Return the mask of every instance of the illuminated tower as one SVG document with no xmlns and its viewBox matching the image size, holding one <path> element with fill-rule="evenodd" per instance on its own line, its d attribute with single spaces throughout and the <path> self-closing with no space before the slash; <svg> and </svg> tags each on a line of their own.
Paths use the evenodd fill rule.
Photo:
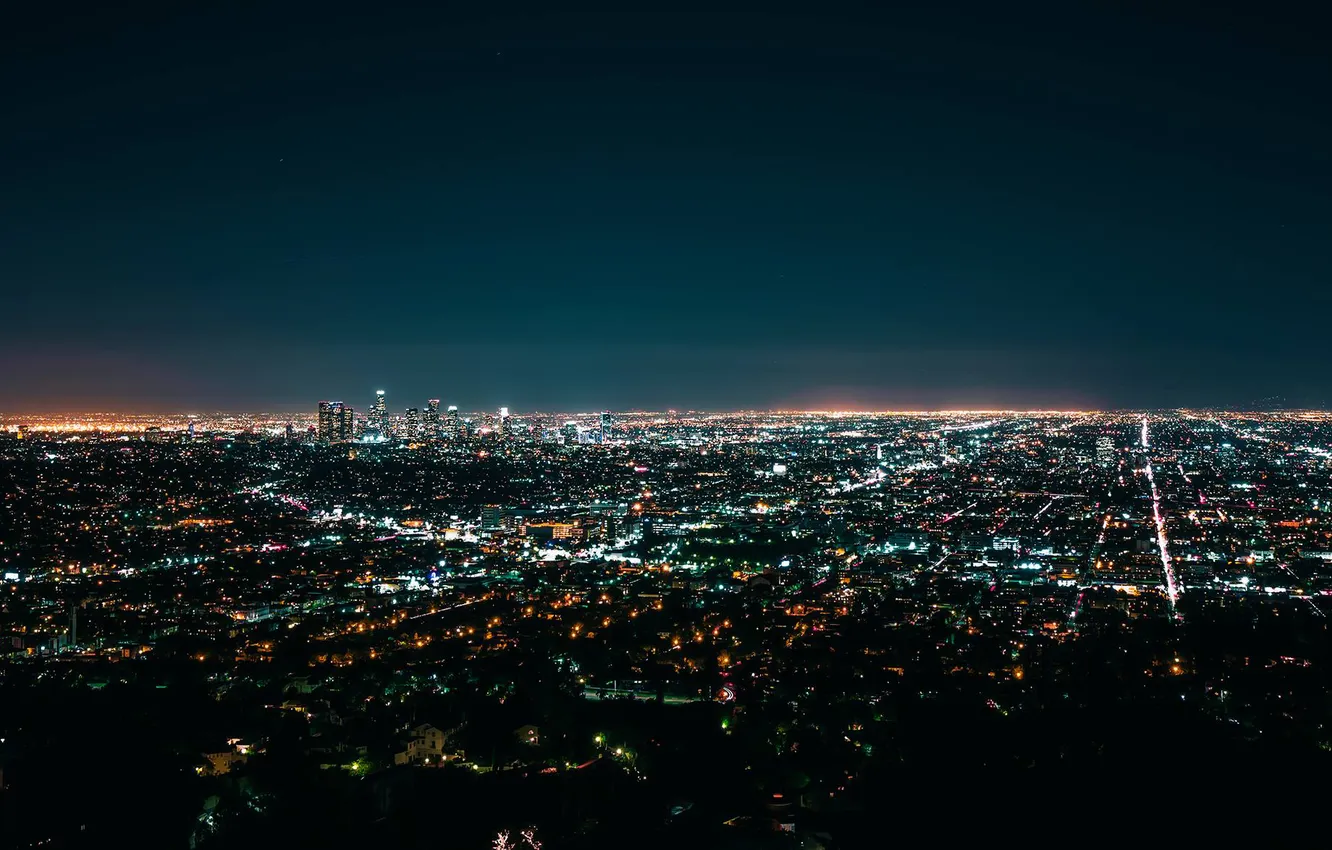
<svg viewBox="0 0 1332 850">
<path fill-rule="evenodd" d="M 353 439 L 355 435 L 355 410 L 340 401 L 320 401 L 318 415 L 318 439 L 322 442 L 329 443 L 345 441 Z"/>
<path fill-rule="evenodd" d="M 381 436 L 388 436 L 388 418 L 386 404 L 385 391 L 377 390 L 369 419 L 370 427 L 378 431 Z"/>
<path fill-rule="evenodd" d="M 424 418 L 424 435 L 431 439 L 438 439 L 441 435 L 440 431 L 441 427 L 439 404 L 440 406 L 440 399 L 429 399 L 427 405 Z"/>
<path fill-rule="evenodd" d="M 500 436 L 508 436 L 510 433 L 510 416 L 508 407 L 499 407 L 498 429 Z"/>
<path fill-rule="evenodd" d="M 598 443 L 605 444 L 611 442 L 613 435 L 613 420 L 610 411 L 602 411 L 600 415 L 600 427 L 598 437 Z"/>
<path fill-rule="evenodd" d="M 417 408 L 408 408 L 405 412 L 405 422 L 406 438 L 413 439 L 419 438 L 421 429 L 421 423 L 420 410 Z"/>
<path fill-rule="evenodd" d="M 342 406 L 341 402 L 320 401 L 318 408 L 318 437 L 321 442 L 333 442 L 336 438 L 336 431 Z"/>
<path fill-rule="evenodd" d="M 481 525 L 483 530 L 499 530 L 503 525 L 504 515 L 504 511 L 502 507 L 498 505 L 485 505 L 482 509 L 482 514 Z"/>
<path fill-rule="evenodd" d="M 1111 467 L 1115 465 L 1115 459 L 1116 451 L 1114 442 L 1109 436 L 1100 436 L 1096 441 L 1096 460 L 1098 464 L 1103 467 Z"/>
<path fill-rule="evenodd" d="M 562 426 L 561 430 L 566 445 L 572 445 L 577 444 L 579 433 L 576 421 L 568 421 Z"/>
<path fill-rule="evenodd" d="M 462 430 L 462 422 L 456 405 L 450 405 L 447 409 L 447 419 L 446 424 L 450 437 L 454 439 L 461 439 L 463 435 Z"/>
</svg>

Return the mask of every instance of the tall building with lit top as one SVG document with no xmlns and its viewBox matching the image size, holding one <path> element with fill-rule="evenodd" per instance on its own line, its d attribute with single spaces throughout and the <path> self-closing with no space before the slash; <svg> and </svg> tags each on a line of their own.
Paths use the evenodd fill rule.
<svg viewBox="0 0 1332 850">
<path fill-rule="evenodd" d="M 461 439 L 464 435 L 462 431 L 463 424 L 458 409 L 457 405 L 449 405 L 447 409 L 446 420 L 446 426 L 450 437 L 454 439 Z"/>
<path fill-rule="evenodd" d="M 427 405 L 424 416 L 424 435 L 431 439 L 438 439 L 441 435 L 440 404 L 440 399 L 429 399 Z"/>
<path fill-rule="evenodd" d="M 416 439 L 420 437 L 421 427 L 421 421 L 420 410 L 417 408 L 408 408 L 405 412 L 405 436 L 409 439 Z"/>
<path fill-rule="evenodd" d="M 600 415 L 598 442 L 602 444 L 608 444 L 613 438 L 613 419 L 610 411 L 602 411 Z"/>
<path fill-rule="evenodd" d="M 389 424 L 387 411 L 385 391 L 377 390 L 369 418 L 369 427 L 379 432 L 383 436 L 388 436 Z"/>
<path fill-rule="evenodd" d="M 510 432 L 510 416 L 508 407 L 500 407 L 499 410 L 497 427 L 498 433 L 502 436 L 509 436 Z"/>
</svg>

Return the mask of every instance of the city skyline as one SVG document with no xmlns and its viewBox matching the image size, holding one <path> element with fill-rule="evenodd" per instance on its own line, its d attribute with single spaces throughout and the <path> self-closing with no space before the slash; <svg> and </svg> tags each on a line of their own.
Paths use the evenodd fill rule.
<svg viewBox="0 0 1332 850">
<path fill-rule="evenodd" d="M 0 76 L 9 80 L 0 143 L 0 796 L 0 845 L 48 850 L 93 848 L 495 850 L 850 850 L 923 835 L 965 847 L 1078 839 L 1156 847 L 1188 837 L 1251 848 L 1296 841 L 1326 804 L 1316 778 L 1332 766 L 1332 242 L 1332 16 L 1318 4 L 983 2 L 691 11 L 661 4 L 573 5 L 102 2 L 16 6 L 0 34 Z"/>
<path fill-rule="evenodd" d="M 1318 414 L 1332 410 L 1324 404 L 1303 404 L 1281 396 L 1270 396 L 1235 405 L 1182 404 L 1151 406 L 1049 406 L 1029 405 L 878 407 L 848 405 L 840 406 L 727 406 L 705 407 L 674 406 L 609 408 L 604 406 L 582 407 L 571 405 L 519 407 L 506 403 L 487 405 L 454 403 L 458 399 L 448 399 L 442 412 L 441 397 L 410 399 L 394 407 L 388 400 L 401 401 L 396 394 L 380 388 L 371 393 L 361 393 L 365 401 L 360 406 L 353 402 L 355 394 L 325 396 L 317 405 L 333 404 L 359 415 L 363 424 L 382 430 L 387 422 L 415 417 L 420 425 L 428 421 L 438 424 L 446 417 L 468 416 L 533 417 L 573 415 L 590 416 L 625 413 L 637 415 L 722 415 L 738 413 L 817 415 L 887 415 L 906 416 L 942 413 L 971 414 L 1038 414 L 1083 415 L 1136 412 L 1165 414 L 1190 411 L 1221 411 L 1239 413 L 1284 412 Z M 167 419 L 217 417 L 302 418 L 313 414 L 309 400 L 269 406 L 231 409 L 204 406 L 168 407 L 145 405 L 129 408 L 44 409 L 15 407 L 0 410 L 0 427 L 16 425 L 24 417 L 55 421 L 63 417 L 114 417 Z"/>
<path fill-rule="evenodd" d="M 1249 414 L 1332 415 L 1332 407 L 1300 406 L 1276 401 L 1267 405 L 1232 406 L 1216 405 L 1190 405 L 1151 407 L 1094 407 L 1074 408 L 1044 407 L 796 408 L 726 407 L 708 408 L 576 408 L 572 407 L 512 408 L 508 414 L 518 419 L 557 416 L 595 417 L 601 414 L 648 416 L 718 416 L 745 414 L 811 416 L 871 416 L 906 417 L 941 414 L 976 415 L 1034 415 L 1089 416 L 1101 414 L 1134 414 L 1163 415 L 1194 412 Z M 318 413 L 317 405 L 325 402 L 344 406 L 368 419 L 372 412 L 370 407 L 358 407 L 344 399 L 330 398 L 316 403 L 313 408 L 309 403 L 262 409 L 212 409 L 202 408 L 109 410 L 105 409 L 46 410 L 13 408 L 0 411 L 0 428 L 15 426 L 31 420 L 45 421 L 76 420 L 82 417 L 126 420 L 257 417 L 283 421 L 316 420 Z M 494 415 L 503 407 L 478 407 L 451 405 L 452 411 L 466 417 Z M 398 420 L 411 411 L 422 414 L 420 407 L 386 411 L 390 419 Z"/>
</svg>

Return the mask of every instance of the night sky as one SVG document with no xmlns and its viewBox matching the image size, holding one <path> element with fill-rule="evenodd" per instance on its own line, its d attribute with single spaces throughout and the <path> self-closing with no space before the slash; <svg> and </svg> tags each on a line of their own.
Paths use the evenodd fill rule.
<svg viewBox="0 0 1332 850">
<path fill-rule="evenodd" d="M 0 55 L 4 100 L 0 136 L 0 411 L 305 409 L 328 397 L 365 407 L 376 388 L 387 389 L 395 410 L 436 396 L 467 409 L 829 407 L 883 408 L 1246 405 L 1269 395 L 1308 405 L 1332 404 L 1332 211 L 1332 63 L 1327 22 L 1314 9 L 1250 3 L 1252 19 L 1211 6 L 1066 4 L 931 4 L 931 13 L 875 11 L 864 16 L 734 16 L 634 13 L 535 16 L 394 12 L 387 4 L 245 5 L 242 11 L 197 12 L 193 2 L 78 13 L 75 6 L 37 3 L 4 25 Z"/>
</svg>

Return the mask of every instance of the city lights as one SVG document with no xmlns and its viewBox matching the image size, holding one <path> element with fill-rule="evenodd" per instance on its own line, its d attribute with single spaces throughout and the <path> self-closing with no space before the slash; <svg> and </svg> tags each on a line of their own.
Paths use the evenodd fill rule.
<svg viewBox="0 0 1332 850">
<path fill-rule="evenodd" d="M 94 417 L 6 422 L 0 442 L 15 535 L 0 538 L 7 676 L 121 700 L 136 692 L 111 686 L 138 676 L 169 692 L 179 662 L 195 669 L 187 699 L 283 720 L 292 747 L 319 771 L 370 788 L 403 770 L 520 784 L 604 772 L 650 789 L 664 753 L 696 745 L 767 784 L 804 770 L 802 748 L 823 747 L 827 774 L 806 794 L 848 799 L 867 769 L 911 772 L 927 762 L 897 739 L 898 717 L 934 711 L 940 682 L 1005 724 L 1062 703 L 1070 681 L 1086 675 L 1118 700 L 1163 693 L 1196 712 L 1195 723 L 1229 722 L 1241 691 L 1258 706 L 1263 687 L 1282 695 L 1283 721 L 1319 734 L 1321 697 L 1281 673 L 1317 663 L 1291 643 L 1255 674 L 1242 655 L 1209 655 L 1196 636 L 1269 621 L 1316 641 L 1332 597 L 1332 457 L 1309 448 L 1332 444 L 1332 417 L 1304 413 L 842 413 L 464 412 L 430 398 L 399 414 L 376 392 L 367 415 L 331 401 L 302 417 Z M 271 764 L 276 744 L 266 738 L 216 745 L 201 734 L 191 777 L 201 782 Z M 490 831 L 495 848 L 541 848 L 533 829 Z M 1093 654 L 1109 640 L 1137 662 L 1109 676 Z M 209 830 L 225 830 L 226 817 L 208 812 Z M 1240 714 L 1259 729 L 1265 716 Z"/>
</svg>

